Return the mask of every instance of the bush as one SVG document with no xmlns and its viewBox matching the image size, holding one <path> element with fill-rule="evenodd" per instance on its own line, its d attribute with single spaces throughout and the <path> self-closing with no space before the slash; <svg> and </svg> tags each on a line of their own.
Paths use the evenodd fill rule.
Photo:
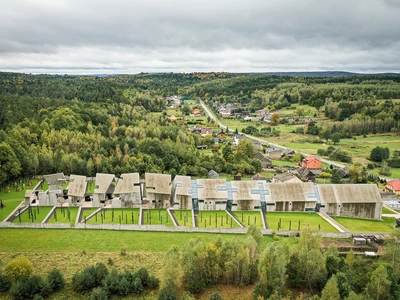
<svg viewBox="0 0 400 300">
<path fill-rule="evenodd" d="M 147 287 L 148 286 L 149 276 L 148 270 L 145 268 L 143 267 L 139 269 L 136 274 L 140 279 L 143 286 L 143 287 Z"/>
<path fill-rule="evenodd" d="M 37 295 L 44 297 L 48 297 L 50 294 L 49 286 L 43 280 L 40 276 L 34 275 L 29 278 L 23 277 L 19 277 L 13 284 L 11 288 L 10 292 L 14 300 L 18 300 L 33 299 Z"/>
<path fill-rule="evenodd" d="M 22 277 L 29 277 L 33 271 L 33 265 L 26 257 L 22 256 L 19 256 L 12 260 L 6 265 L 4 270 L 5 274 L 11 282 L 15 281 L 17 278 Z"/>
<path fill-rule="evenodd" d="M 95 277 L 96 285 L 99 286 L 100 286 L 103 280 L 105 279 L 109 272 L 108 271 L 107 267 L 102 263 L 97 263 L 95 267 Z"/>
<path fill-rule="evenodd" d="M 89 290 L 95 287 L 96 285 L 96 281 L 95 276 L 89 272 L 84 271 L 80 273 L 79 272 L 74 274 L 72 278 L 72 284 L 74 291 L 80 292 Z"/>
<path fill-rule="evenodd" d="M 143 290 L 143 286 L 140 278 L 138 277 L 136 278 L 135 279 L 133 283 L 133 292 L 137 294 L 140 294 Z"/>
<path fill-rule="evenodd" d="M 36 294 L 33 299 L 34 300 L 44 300 L 44 297 L 38 294 Z"/>
<path fill-rule="evenodd" d="M 48 283 L 52 291 L 58 291 L 64 288 L 65 282 L 64 278 L 61 272 L 56 268 L 55 268 L 49 272 L 47 278 Z"/>
<path fill-rule="evenodd" d="M 210 297 L 209 299 L 212 300 L 222 300 L 222 299 L 221 295 L 217 292 L 214 292 Z"/>
<path fill-rule="evenodd" d="M 109 295 L 115 295 L 119 294 L 119 275 L 116 269 L 113 269 L 105 278 L 103 282 L 104 287 L 107 291 Z"/>
<path fill-rule="evenodd" d="M 159 287 L 160 281 L 159 279 L 153 276 L 150 276 L 147 283 L 147 287 L 150 289 L 157 289 Z"/>
<path fill-rule="evenodd" d="M 130 290 L 130 285 L 128 281 L 124 276 L 119 282 L 118 291 L 119 289 L 119 295 L 123 296 L 127 296 L 129 294 Z"/>
<path fill-rule="evenodd" d="M 89 300 L 108 300 L 108 296 L 107 291 L 106 291 L 102 288 L 101 287 L 97 287 L 96 289 L 95 287 L 89 297 Z"/>
<path fill-rule="evenodd" d="M 11 283 L 8 279 L 6 275 L 0 274 L 0 292 L 4 292 L 9 290 L 11 285 Z"/>
<path fill-rule="evenodd" d="M 158 295 L 158 300 L 177 300 L 177 296 L 175 292 L 172 288 L 171 286 L 166 286 L 165 288 L 161 289 Z"/>
</svg>

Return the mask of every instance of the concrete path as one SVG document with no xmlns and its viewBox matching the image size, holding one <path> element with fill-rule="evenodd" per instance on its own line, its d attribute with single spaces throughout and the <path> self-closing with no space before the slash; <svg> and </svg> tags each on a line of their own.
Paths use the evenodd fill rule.
<svg viewBox="0 0 400 300">
<path fill-rule="evenodd" d="M 318 212 L 318 214 L 334 227 L 340 232 L 350 232 L 349 230 L 342 225 L 340 224 L 325 213 L 323 212 Z"/>
</svg>

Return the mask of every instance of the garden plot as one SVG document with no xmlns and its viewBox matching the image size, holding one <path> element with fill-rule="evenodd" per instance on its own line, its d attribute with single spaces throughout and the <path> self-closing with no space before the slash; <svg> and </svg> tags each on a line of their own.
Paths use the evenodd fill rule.
<svg viewBox="0 0 400 300">
<path fill-rule="evenodd" d="M 254 224 L 258 228 L 262 229 L 264 228 L 261 213 L 260 211 L 232 211 L 238 221 L 242 223 L 245 227 L 249 227 L 249 226 Z"/>
<path fill-rule="evenodd" d="M 198 227 L 201 228 L 240 228 L 240 227 L 237 223 L 229 214 L 222 210 L 220 211 L 199 211 L 197 218 Z"/>
<path fill-rule="evenodd" d="M 109 209 L 102 210 L 92 217 L 87 220 L 87 224 L 138 224 L 139 220 L 140 208 L 111 208 Z"/>
<path fill-rule="evenodd" d="M 318 231 L 333 232 L 337 232 L 337 230 L 325 220 L 316 213 L 312 212 L 307 213 L 305 212 L 267 212 L 266 217 L 268 229 L 279 230 L 300 230 L 306 227 L 311 227 Z"/>
<path fill-rule="evenodd" d="M 52 210 L 53 206 L 30 206 L 32 207 L 28 208 L 22 212 L 22 208 L 21 211 L 22 213 L 15 218 L 12 222 L 15 223 L 28 223 L 26 222 L 35 223 L 39 223 L 43 221 L 50 212 Z"/>
<path fill-rule="evenodd" d="M 174 210 L 175 214 L 175 217 L 177 221 L 180 226 L 193 227 L 192 216 L 192 211 L 190 210 Z"/>
<path fill-rule="evenodd" d="M 79 209 L 79 207 L 65 207 L 61 208 L 59 207 L 54 210 L 54 211 L 50 217 L 47 221 L 47 223 L 70 223 L 70 225 L 74 225 L 75 224 Z"/>
<path fill-rule="evenodd" d="M 143 210 L 143 225 L 159 225 L 174 226 L 174 225 L 173 221 L 172 221 L 167 209 L 149 209 L 147 210 Z"/>
</svg>

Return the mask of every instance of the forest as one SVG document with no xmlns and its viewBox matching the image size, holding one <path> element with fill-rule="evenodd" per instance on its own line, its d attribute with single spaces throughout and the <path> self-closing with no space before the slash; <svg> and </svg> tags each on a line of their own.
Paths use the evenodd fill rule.
<svg viewBox="0 0 400 300">
<path fill-rule="evenodd" d="M 297 77 L 291 76 L 258 74 L 194 73 L 179 74 L 175 73 L 104 76 L 38 75 L 11 73 L 0 73 L 0 186 L 23 176 L 60 172 L 93 176 L 98 172 L 118 174 L 129 172 L 153 172 L 199 176 L 205 176 L 209 170 L 214 169 L 218 172 L 255 174 L 261 167 L 258 160 L 253 159 L 254 149 L 245 143 L 234 149 L 227 143 L 218 152 L 205 154 L 196 150 L 196 146 L 211 142 L 200 135 L 190 134 L 186 125 L 171 121 L 167 115 L 165 97 L 178 94 L 183 99 L 202 100 L 206 103 L 242 103 L 249 112 L 267 107 L 274 111 L 294 103 L 306 104 L 322 110 L 331 121 L 329 127 L 320 129 L 344 136 L 350 135 L 385 132 L 397 133 L 399 129 L 400 105 L 400 76 Z"/>
</svg>

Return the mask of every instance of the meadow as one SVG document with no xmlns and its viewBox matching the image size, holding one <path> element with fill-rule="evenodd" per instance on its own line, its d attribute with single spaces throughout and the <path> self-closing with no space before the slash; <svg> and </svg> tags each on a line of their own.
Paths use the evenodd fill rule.
<svg viewBox="0 0 400 300">
<path fill-rule="evenodd" d="M 249 226 L 254 224 L 257 228 L 264 229 L 261 213 L 260 211 L 233 211 L 233 214 L 236 216 L 237 220 L 241 222 L 245 227 L 249 227 Z"/>
<path fill-rule="evenodd" d="M 396 231 L 393 227 L 396 225 L 395 218 L 387 217 L 382 217 L 382 220 L 377 220 L 359 219 L 343 217 L 331 217 L 352 232 L 386 232 L 388 233 Z"/>
<path fill-rule="evenodd" d="M 69 207 L 67 208 L 57 208 L 56 210 L 56 214 L 53 214 L 47 222 L 48 223 L 69 223 L 72 227 L 75 223 L 78 215 L 79 207 Z"/>
<path fill-rule="evenodd" d="M 110 208 L 112 209 L 103 210 L 99 212 L 94 216 L 87 220 L 87 224 L 138 224 L 139 220 L 140 208 Z"/>
<path fill-rule="evenodd" d="M 193 227 L 192 216 L 192 210 L 174 210 L 175 212 L 175 217 L 180 226 Z"/>
<path fill-rule="evenodd" d="M 170 217 L 168 212 L 167 209 L 149 209 L 144 211 L 143 216 L 143 223 L 146 225 L 159 225 L 174 226 L 174 224 Z"/>
<path fill-rule="evenodd" d="M 28 223 L 26 222 L 35 223 L 39 223 L 43 221 L 50 212 L 52 210 L 53 206 L 43 206 L 35 207 L 35 206 L 30 209 L 25 210 L 21 215 L 13 220 L 13 223 Z"/>
</svg>

